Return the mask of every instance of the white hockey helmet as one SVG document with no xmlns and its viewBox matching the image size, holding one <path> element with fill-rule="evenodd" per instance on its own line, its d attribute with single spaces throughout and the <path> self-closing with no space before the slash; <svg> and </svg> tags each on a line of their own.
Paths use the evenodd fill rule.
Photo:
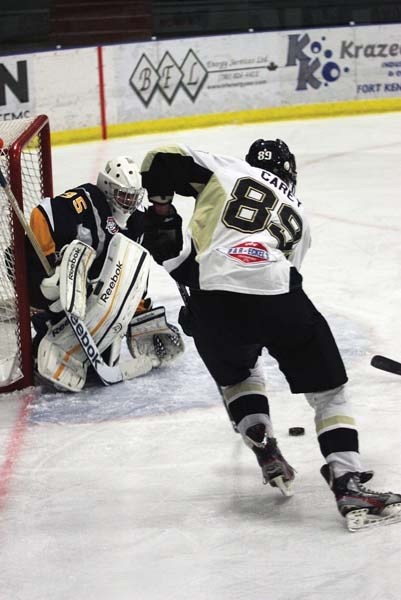
<svg viewBox="0 0 401 600">
<path fill-rule="evenodd" d="M 107 162 L 104 170 L 99 172 L 97 182 L 97 186 L 105 195 L 109 203 L 114 218 L 118 226 L 122 229 L 126 229 L 126 224 L 129 218 L 142 202 L 144 191 L 141 182 L 141 176 L 138 168 L 134 160 L 129 157 L 118 157 Z"/>
</svg>

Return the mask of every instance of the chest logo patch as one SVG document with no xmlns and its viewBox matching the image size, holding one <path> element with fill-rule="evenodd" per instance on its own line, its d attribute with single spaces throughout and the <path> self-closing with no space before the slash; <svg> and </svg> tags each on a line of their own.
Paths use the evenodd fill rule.
<svg viewBox="0 0 401 600">
<path fill-rule="evenodd" d="M 118 225 L 117 224 L 112 216 L 108 216 L 110 217 L 107 217 L 105 228 L 111 235 L 118 233 L 119 229 Z"/>
<path fill-rule="evenodd" d="M 265 264 L 271 262 L 267 246 L 259 242 L 241 242 L 228 248 L 219 248 L 218 250 L 229 258 L 244 265 L 254 265 Z"/>
</svg>

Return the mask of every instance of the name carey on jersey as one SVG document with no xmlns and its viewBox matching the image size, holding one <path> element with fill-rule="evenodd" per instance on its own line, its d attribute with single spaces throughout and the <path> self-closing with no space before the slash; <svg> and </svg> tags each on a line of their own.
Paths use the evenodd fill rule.
<svg viewBox="0 0 401 600">
<path fill-rule="evenodd" d="M 284 182 L 271 172 L 267 171 L 262 171 L 261 175 L 264 180 L 287 196 L 290 201 L 295 202 L 299 207 L 302 203 L 296 198 L 292 192 Z"/>
</svg>

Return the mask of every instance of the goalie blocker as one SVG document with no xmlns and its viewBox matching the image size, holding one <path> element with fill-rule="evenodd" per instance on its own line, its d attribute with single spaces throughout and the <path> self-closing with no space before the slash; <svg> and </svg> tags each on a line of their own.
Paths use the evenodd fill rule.
<svg viewBox="0 0 401 600">
<path fill-rule="evenodd" d="M 83 264 L 89 255 L 86 245 L 75 240 L 71 251 L 65 252 L 60 269 L 60 276 L 64 279 L 60 286 L 63 296 L 60 300 L 68 315 L 49 329 L 47 335 L 41 340 L 38 350 L 38 370 L 40 375 L 58 387 L 71 391 L 80 391 L 85 384 L 88 367 L 91 361 L 96 371 L 96 363 L 92 356 L 107 357 L 107 363 L 110 367 L 109 372 L 118 371 L 118 376 L 112 378 L 108 383 L 129 379 L 146 373 L 154 367 L 158 367 L 171 353 L 157 353 L 154 345 L 153 353 L 149 344 L 145 342 L 146 336 L 158 334 L 165 337 L 166 347 L 171 343 L 182 351 L 179 342 L 170 342 L 166 329 L 169 327 L 164 318 L 165 326 L 161 328 L 161 319 L 151 319 L 157 332 L 141 331 L 141 335 L 135 336 L 142 341 L 134 345 L 128 344 L 130 351 L 135 345 L 135 352 L 130 360 L 119 363 L 121 344 L 134 313 L 146 290 L 149 273 L 150 257 L 147 251 L 142 247 L 121 234 L 116 234 L 111 240 L 102 271 L 86 302 L 82 292 Z M 86 346 L 79 334 L 79 327 L 71 326 L 73 316 L 68 309 L 85 317 L 83 322 L 91 337 L 91 341 Z M 74 292 L 71 288 L 71 282 L 77 282 L 76 291 L 80 301 L 71 301 L 74 297 Z M 79 270 L 79 276 L 75 277 L 72 270 L 75 264 Z M 136 326 L 134 317 L 130 330 Z M 81 244 L 82 260 L 79 250 Z"/>
</svg>

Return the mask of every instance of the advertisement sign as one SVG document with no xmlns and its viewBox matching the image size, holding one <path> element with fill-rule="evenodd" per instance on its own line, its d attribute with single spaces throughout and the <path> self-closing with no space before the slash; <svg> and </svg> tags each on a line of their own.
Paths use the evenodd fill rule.
<svg viewBox="0 0 401 600">
<path fill-rule="evenodd" d="M 97 56 L 93 48 L 79 49 L 0 57 L 0 120 L 7 120 L 44 114 L 49 115 L 52 131 L 62 131 L 95 126 L 99 126 L 99 92 Z"/>
<path fill-rule="evenodd" d="M 258 35 L 188 39 L 104 48 L 104 56 L 108 122 L 120 122 L 164 118 L 171 116 L 201 114 L 258 108 L 269 104 L 278 105 L 280 101 L 280 91 L 277 64 L 272 57 L 277 55 L 277 35 L 256 34 Z"/>
<path fill-rule="evenodd" d="M 230 113 L 242 114 L 296 107 L 319 106 L 363 100 L 387 101 L 393 99 L 392 107 L 401 99 L 401 24 L 255 33 L 146 42 L 0 57 L 0 120 L 14 119 L 43 113 L 49 116 L 53 132 L 82 131 L 82 139 L 94 127 L 98 137 L 101 126 L 105 138 L 107 128 L 144 123 L 157 123 L 172 118 L 221 115 L 220 123 L 230 122 Z"/>
<path fill-rule="evenodd" d="M 111 101 L 108 107 L 108 122 L 128 122 L 177 116 L 219 113 L 293 105 L 363 99 L 400 97 L 401 85 L 401 25 L 350 28 L 314 29 L 310 31 L 257 33 L 208 38 L 196 38 L 105 48 L 106 97 Z"/>
</svg>

